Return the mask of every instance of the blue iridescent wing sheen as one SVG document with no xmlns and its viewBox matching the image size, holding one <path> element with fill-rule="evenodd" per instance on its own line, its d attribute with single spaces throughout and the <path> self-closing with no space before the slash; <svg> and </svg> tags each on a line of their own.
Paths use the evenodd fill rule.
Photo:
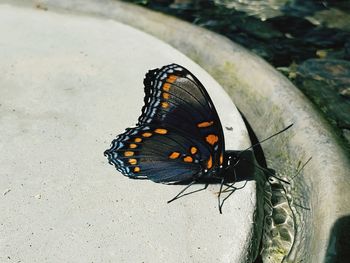
<svg viewBox="0 0 350 263">
<path fill-rule="evenodd" d="M 205 88 L 193 74 L 183 67 L 176 64 L 170 64 L 160 69 L 152 70 L 147 73 L 144 82 L 146 95 L 144 100 L 145 104 L 142 110 L 142 115 L 140 116 L 138 125 L 143 125 L 151 123 L 166 125 L 168 127 L 175 127 L 189 138 L 194 138 L 197 143 L 204 144 L 203 149 L 210 153 L 206 155 L 207 159 L 212 158 L 213 167 L 221 162 L 224 150 L 224 138 L 221 123 L 213 103 Z M 217 136 L 217 143 L 210 145 L 206 142 L 206 136 L 211 135 Z"/>
<path fill-rule="evenodd" d="M 168 136 L 165 134 L 157 133 L 157 129 L 161 131 L 165 130 L 158 127 L 145 126 L 143 127 L 137 127 L 129 129 L 124 133 L 118 136 L 112 143 L 112 148 L 106 151 L 109 161 L 116 166 L 117 170 L 129 177 L 137 179 L 147 178 L 153 181 L 166 183 L 190 180 L 199 172 L 201 168 L 199 162 L 185 162 L 181 160 L 169 161 L 169 157 L 175 150 L 179 152 L 188 152 L 186 146 L 192 144 L 190 140 L 174 131 Z M 148 136 L 152 133 L 151 137 L 146 137 L 142 135 Z M 172 155 L 176 158 L 176 153 Z"/>
<path fill-rule="evenodd" d="M 104 152 L 110 163 L 115 165 L 118 171 L 131 178 L 148 178 L 155 182 L 172 183 L 205 178 L 212 176 L 220 170 L 223 162 L 224 144 L 224 138 L 221 124 L 215 108 L 206 90 L 196 77 L 185 68 L 176 64 L 171 64 L 158 69 L 152 70 L 147 73 L 144 81 L 145 91 L 144 105 L 136 127 L 127 129 L 113 141 L 110 149 Z"/>
</svg>

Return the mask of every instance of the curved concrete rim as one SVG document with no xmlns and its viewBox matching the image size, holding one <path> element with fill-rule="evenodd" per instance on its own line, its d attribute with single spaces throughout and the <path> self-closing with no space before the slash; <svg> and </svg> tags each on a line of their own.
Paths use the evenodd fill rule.
<svg viewBox="0 0 350 263">
<path fill-rule="evenodd" d="M 2 169 L 0 173 L 0 185 L 7 188 L 3 193 L 0 218 L 2 236 L 0 261 L 28 259 L 32 261 L 48 261 L 67 260 L 113 262 L 161 261 L 166 257 L 168 262 L 196 261 L 201 262 L 243 262 L 252 261 L 258 253 L 263 215 L 256 207 L 256 201 L 262 207 L 261 200 L 256 197 L 256 181 L 251 180 L 234 185 L 245 185 L 243 189 L 226 200 L 222 215 L 218 212 L 217 185 L 208 186 L 209 195 L 196 195 L 192 198 L 183 198 L 168 205 L 167 201 L 186 186 L 180 185 L 165 186 L 145 180 L 130 180 L 115 171 L 102 154 L 116 135 L 132 125 L 139 116 L 144 96 L 142 81 L 145 72 L 149 69 L 175 61 L 189 69 L 201 80 L 215 105 L 224 129 L 226 150 L 246 149 L 250 144 L 246 128 L 238 111 L 227 94 L 213 78 L 195 63 L 171 46 L 148 34 L 114 20 L 71 12 L 44 11 L 33 8 L 0 3 L 0 15 L 3 19 L 0 29 L 4 36 L 1 42 L 3 54 L 0 69 L 2 73 L 0 103 L 0 161 Z M 167 141 L 162 149 L 152 148 L 151 152 L 168 154 L 173 146 Z M 131 138 L 127 144 L 135 159 L 134 151 Z M 198 184 L 188 191 L 200 190 L 204 186 Z M 170 87 L 169 96 L 176 94 L 175 87 Z M 141 134 L 142 140 L 151 140 L 146 134 Z M 184 148 L 175 146 L 174 150 L 185 152 Z M 220 200 L 229 195 L 227 190 Z"/>
<path fill-rule="evenodd" d="M 216 34 L 162 14 L 153 12 L 139 7 L 120 2 L 105 0 L 101 1 L 93 0 L 88 1 L 82 0 L 60 3 L 60 1 L 39 1 L 46 8 L 55 8 L 72 10 L 110 18 L 132 26 L 155 36 L 173 46 L 192 59 L 209 72 L 227 91 L 235 103 L 244 114 L 259 138 L 263 138 L 294 122 L 293 130 L 262 146 L 270 166 L 287 173 L 298 167 L 298 163 L 302 163 L 312 156 L 312 161 L 307 164 L 302 173 L 293 181 L 292 194 L 300 195 L 301 199 L 311 210 L 299 210 L 302 219 L 299 240 L 303 240 L 304 244 L 297 244 L 289 256 L 295 259 L 303 259 L 307 256 L 311 262 L 322 262 L 326 260 L 327 253 L 333 253 L 329 249 L 332 229 L 338 220 L 350 214 L 350 190 L 349 172 L 350 164 L 348 158 L 331 129 L 317 111 L 299 90 L 292 83 L 264 61 L 238 45 L 223 37 Z"/>
<path fill-rule="evenodd" d="M 5 187 L 0 205 L 1 238 L 0 247 L 0 261 L 20 261 L 24 258 L 33 262 L 77 261 L 82 262 L 159 262 L 166 258 L 168 262 L 243 262 L 252 261 L 258 253 L 263 219 L 261 199 L 256 198 L 256 181 L 252 180 L 236 184 L 245 187 L 226 200 L 222 214 L 218 212 L 217 185 L 212 183 L 205 192 L 167 204 L 167 200 L 179 193 L 186 186 L 180 185 L 167 186 L 146 180 L 130 180 L 116 171 L 102 154 L 114 138 L 128 127 L 134 126 L 133 122 L 139 117 L 144 95 L 142 80 L 148 70 L 174 61 L 186 67 L 201 80 L 216 107 L 224 130 L 226 150 L 246 149 L 250 144 L 246 128 L 238 111 L 227 94 L 213 78 L 199 66 L 170 45 L 148 34 L 114 20 L 88 15 L 80 15 L 75 12 L 45 12 L 45 8 L 16 6 L 8 3 L 0 3 L 0 9 L 3 57 L 0 66 L 1 77 L 0 116 L 0 185 Z M 164 149 L 153 148 L 147 153 L 155 152 L 167 155 L 171 149 L 185 153 L 186 149 L 168 141 L 164 145 Z M 132 152 L 129 162 L 139 164 L 135 152 L 131 137 L 126 144 Z M 140 136 L 144 142 L 158 136 L 154 126 L 150 139 L 143 132 Z M 204 189 L 202 184 L 198 184 L 186 192 Z M 170 87 L 168 98 L 177 93 L 174 87 Z M 231 192 L 227 191 L 221 196 L 221 200 Z"/>
</svg>

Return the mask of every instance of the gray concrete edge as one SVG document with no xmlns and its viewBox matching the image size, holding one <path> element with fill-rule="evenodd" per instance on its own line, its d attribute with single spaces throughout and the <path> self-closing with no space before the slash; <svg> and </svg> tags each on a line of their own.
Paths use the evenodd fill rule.
<svg viewBox="0 0 350 263">
<path fill-rule="evenodd" d="M 73 10 L 94 15 L 107 17 L 137 28 L 158 38 L 170 44 L 192 59 L 204 68 L 224 87 L 240 110 L 244 113 L 259 138 L 263 138 L 294 122 L 293 130 L 282 136 L 276 141 L 263 145 L 267 160 L 274 160 L 270 164 L 283 170 L 290 170 L 290 163 L 295 166 L 299 161 L 304 162 L 310 155 L 313 159 L 304 169 L 303 174 L 298 177 L 299 181 L 295 186 L 302 195 L 305 191 L 311 196 L 307 197 L 311 212 L 304 212 L 307 218 L 306 222 L 311 224 L 303 235 L 308 241 L 304 246 L 304 251 L 310 258 L 310 262 L 322 262 L 325 258 L 331 230 L 337 219 L 350 214 L 350 192 L 349 171 L 350 165 L 348 157 L 329 126 L 300 91 L 284 77 L 264 61 L 238 45 L 219 35 L 159 13 L 154 12 L 135 6 L 116 1 L 87 1 L 80 0 L 60 5 L 58 1 L 38 1 L 41 5 L 54 8 Z M 291 251 L 296 254 L 301 252 Z"/>
</svg>

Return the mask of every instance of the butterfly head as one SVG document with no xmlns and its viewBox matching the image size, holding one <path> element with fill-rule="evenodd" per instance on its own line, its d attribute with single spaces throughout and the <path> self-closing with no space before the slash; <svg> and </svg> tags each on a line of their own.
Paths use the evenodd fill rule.
<svg viewBox="0 0 350 263">
<path fill-rule="evenodd" d="M 250 150 L 242 151 L 234 151 L 228 150 L 230 151 L 225 151 L 222 175 L 227 181 L 233 180 L 236 181 L 245 180 L 251 177 L 254 172 L 251 170 L 255 168 L 254 167 L 255 159 L 254 152 Z"/>
</svg>

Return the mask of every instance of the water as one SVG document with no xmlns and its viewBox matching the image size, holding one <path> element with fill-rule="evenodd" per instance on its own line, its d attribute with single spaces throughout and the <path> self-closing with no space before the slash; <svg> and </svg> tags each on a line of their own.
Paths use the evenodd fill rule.
<svg viewBox="0 0 350 263">
<path fill-rule="evenodd" d="M 128 0 L 142 5 L 180 18 L 223 35 L 249 49 L 269 62 L 285 75 L 302 91 L 307 95 L 333 127 L 335 132 L 341 139 L 345 148 L 350 152 L 350 117 L 344 117 L 343 112 L 350 112 L 350 87 L 343 85 L 344 81 L 338 83 L 337 70 L 341 66 L 346 69 L 346 79 L 350 79 L 348 67 L 342 66 L 350 61 L 350 1 L 319 1 L 285 0 L 250 1 L 246 0 L 223 0 L 203 1 L 177 0 L 173 2 L 162 0 Z M 332 66 L 326 69 L 313 66 L 318 62 L 314 60 L 329 61 L 335 61 L 339 63 L 327 63 Z M 304 75 L 305 70 L 312 74 Z M 322 81 L 327 78 L 333 81 Z M 316 74 L 321 78 L 315 78 Z M 320 87 L 317 91 L 316 87 Z"/>
</svg>

